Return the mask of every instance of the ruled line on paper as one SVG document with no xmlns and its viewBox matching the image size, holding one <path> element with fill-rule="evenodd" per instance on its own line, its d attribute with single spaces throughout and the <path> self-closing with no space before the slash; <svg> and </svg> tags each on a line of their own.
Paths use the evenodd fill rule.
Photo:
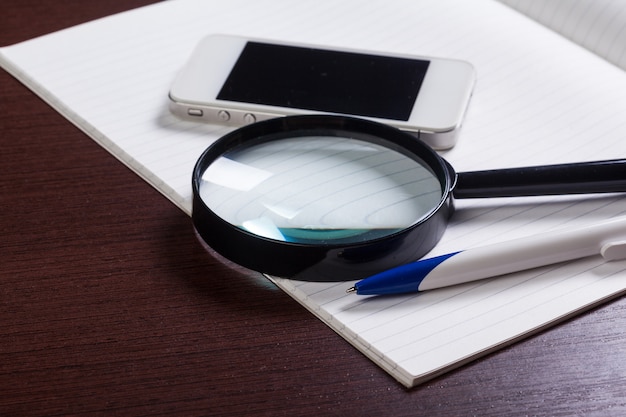
<svg viewBox="0 0 626 417">
<path fill-rule="evenodd" d="M 626 70 L 626 5 L 623 0 L 555 0 L 546 2 L 541 0 L 500 0 L 504 3 L 523 13 L 542 24 L 552 29 L 621 68 Z"/>
</svg>

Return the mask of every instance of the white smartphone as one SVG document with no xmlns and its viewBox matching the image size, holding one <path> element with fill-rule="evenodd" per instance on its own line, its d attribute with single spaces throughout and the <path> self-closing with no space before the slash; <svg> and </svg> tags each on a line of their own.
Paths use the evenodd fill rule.
<svg viewBox="0 0 626 417">
<path fill-rule="evenodd" d="M 471 96 L 476 77 L 473 66 L 465 61 L 332 48 L 223 35 L 211 35 L 201 41 L 186 64 L 178 74 L 170 90 L 170 109 L 175 115 L 187 119 L 233 126 L 241 126 L 258 121 L 289 115 L 320 113 L 340 114 L 366 118 L 391 125 L 414 134 L 437 150 L 453 147 Z"/>
</svg>

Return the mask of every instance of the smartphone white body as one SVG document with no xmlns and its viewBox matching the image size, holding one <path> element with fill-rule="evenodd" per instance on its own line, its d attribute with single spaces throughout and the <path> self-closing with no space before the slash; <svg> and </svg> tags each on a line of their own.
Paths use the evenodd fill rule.
<svg viewBox="0 0 626 417">
<path fill-rule="evenodd" d="M 476 77 L 474 67 L 465 61 L 316 46 L 223 35 L 211 35 L 200 41 L 188 61 L 175 78 L 169 94 L 171 112 L 184 119 L 235 126 L 240 126 L 267 119 L 289 115 L 320 113 L 340 114 L 365 118 L 388 124 L 414 134 L 436 149 L 448 149 L 454 145 L 472 93 Z"/>
</svg>

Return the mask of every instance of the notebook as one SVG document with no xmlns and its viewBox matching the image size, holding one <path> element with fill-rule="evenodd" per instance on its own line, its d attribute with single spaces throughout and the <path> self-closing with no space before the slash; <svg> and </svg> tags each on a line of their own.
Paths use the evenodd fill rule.
<svg viewBox="0 0 626 417">
<path fill-rule="evenodd" d="M 600 0 L 498 2 L 494 0 L 367 0 L 299 0 L 230 0 L 176 0 L 140 8 L 0 49 L 0 65 L 158 190 L 189 215 L 191 208 L 191 172 L 196 159 L 209 144 L 232 129 L 178 120 L 167 108 L 169 85 L 197 42 L 212 32 L 344 47 L 464 59 L 475 65 L 478 75 L 477 85 L 456 147 L 441 154 L 459 171 L 620 158 L 626 158 L 626 35 L 626 21 L 623 2 Z M 304 282 L 268 277 L 277 285 L 403 385 L 414 386 L 625 292 L 626 262 L 605 262 L 598 256 L 414 295 L 386 297 L 364 297 L 344 292 L 355 282 Z M 440 243 L 431 251 L 431 256 L 626 214 L 626 201 L 622 195 L 608 195 L 507 198 L 457 201 L 457 209 Z"/>
</svg>

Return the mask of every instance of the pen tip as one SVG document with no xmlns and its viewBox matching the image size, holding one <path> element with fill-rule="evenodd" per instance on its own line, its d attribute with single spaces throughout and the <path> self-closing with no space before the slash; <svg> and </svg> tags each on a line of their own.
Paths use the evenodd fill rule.
<svg viewBox="0 0 626 417">
<path fill-rule="evenodd" d="M 345 291 L 347 292 L 345 293 L 351 293 L 356 292 L 356 288 L 355 287 L 351 287 Z"/>
</svg>

